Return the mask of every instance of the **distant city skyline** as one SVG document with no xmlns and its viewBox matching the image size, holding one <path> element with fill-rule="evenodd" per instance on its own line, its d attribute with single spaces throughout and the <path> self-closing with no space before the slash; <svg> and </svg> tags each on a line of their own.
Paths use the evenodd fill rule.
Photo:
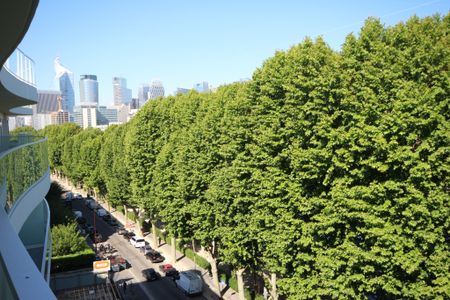
<svg viewBox="0 0 450 300">
<path fill-rule="evenodd" d="M 192 89 L 196 83 L 206 81 L 214 87 L 252 77 L 253 72 L 278 50 L 286 50 L 299 43 L 307 36 L 314 38 L 321 36 L 333 49 L 338 50 L 349 33 L 358 33 L 365 20 L 370 16 L 378 17 L 386 27 L 406 20 L 414 15 L 424 17 L 438 13 L 447 14 L 450 8 L 449 0 L 423 1 L 419 0 L 377 1 L 329 1 L 321 0 L 312 2 L 284 0 L 279 2 L 263 0 L 259 1 L 207 1 L 201 0 L 193 2 L 175 1 L 156 2 L 143 0 L 129 2 L 113 1 L 90 1 L 82 0 L 74 2 L 48 0 L 40 2 L 30 27 L 19 47 L 35 61 L 36 81 L 38 89 L 60 89 L 55 85 L 53 65 L 54 58 L 59 56 L 64 66 L 72 72 L 74 79 L 84 74 L 96 74 L 99 80 L 99 105 L 113 105 L 112 77 L 122 77 L 127 79 L 127 87 L 132 89 L 132 98 L 138 98 L 140 84 L 150 84 L 152 78 L 160 78 L 164 85 L 166 95 L 175 93 L 178 88 Z M 75 105 L 80 105 L 79 82 L 75 79 Z M 144 12 L 159 11 L 147 18 Z"/>
</svg>

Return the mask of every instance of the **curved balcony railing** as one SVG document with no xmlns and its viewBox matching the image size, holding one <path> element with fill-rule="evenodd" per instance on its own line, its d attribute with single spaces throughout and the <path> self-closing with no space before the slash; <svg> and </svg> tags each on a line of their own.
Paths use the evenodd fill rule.
<svg viewBox="0 0 450 300">
<path fill-rule="evenodd" d="M 9 211 L 20 196 L 25 192 L 36 182 L 45 175 L 49 166 L 47 152 L 47 139 L 42 137 L 22 136 L 16 137 L 3 137 L 0 139 L 1 143 L 0 164 L 0 189 L 5 206 L 6 211 Z"/>
<path fill-rule="evenodd" d="M 33 60 L 24 53 L 24 52 L 17 48 L 12 54 L 6 61 L 3 67 L 7 70 L 14 76 L 18 79 L 36 88 L 35 74 L 34 70 L 35 64 Z"/>
</svg>

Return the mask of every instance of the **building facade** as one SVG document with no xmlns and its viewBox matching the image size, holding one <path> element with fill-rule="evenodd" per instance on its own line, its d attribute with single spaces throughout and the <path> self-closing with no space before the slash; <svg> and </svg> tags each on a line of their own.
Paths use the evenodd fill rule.
<svg viewBox="0 0 450 300">
<path fill-rule="evenodd" d="M 143 106 L 145 104 L 149 97 L 150 84 L 141 84 L 141 85 L 138 90 L 138 108 Z"/>
<path fill-rule="evenodd" d="M 56 75 L 55 78 L 57 82 L 57 85 L 62 97 L 63 110 L 72 113 L 75 105 L 74 82 L 73 73 L 62 65 L 58 56 L 54 62 L 54 67 Z"/>
<path fill-rule="evenodd" d="M 100 125 L 108 125 L 112 123 L 117 123 L 118 121 L 118 109 L 116 108 L 109 108 L 105 106 L 99 106 L 97 110 L 97 127 Z"/>
<path fill-rule="evenodd" d="M 79 86 L 80 90 L 80 105 L 83 106 L 83 105 L 90 106 L 98 106 L 99 100 L 98 85 L 97 76 L 95 75 L 81 75 L 80 78 Z"/>
<path fill-rule="evenodd" d="M 74 109 L 74 122 L 84 129 L 89 128 L 95 128 L 97 125 L 97 105 L 93 104 L 94 105 L 88 105 L 87 103 L 83 103 L 83 105 L 77 106 Z"/>
<path fill-rule="evenodd" d="M 165 93 L 162 81 L 156 79 L 151 81 L 148 94 L 148 99 L 155 99 L 159 97 L 164 97 Z"/>
<path fill-rule="evenodd" d="M 211 91 L 210 90 L 209 83 L 205 81 L 202 82 L 198 83 L 196 83 L 193 88 L 193 89 L 199 92 L 199 93 L 203 93 Z"/>
<path fill-rule="evenodd" d="M 29 106 L 37 104 L 38 96 L 33 75 L 34 61 L 22 52 L 18 55 L 15 49 L 21 41 L 31 23 L 39 1 L 35 0 L 25 1 L 5 0 L 0 2 L 0 20 L 7 25 L 0 32 L 0 115 L 2 136 L 0 140 L 0 263 L 0 299 L 4 300 L 15 299 L 56 299 L 48 284 L 50 274 L 51 262 L 50 211 L 45 197 L 50 187 L 50 172 L 47 153 L 47 142 L 45 138 L 23 134 L 16 137 L 9 137 L 8 118 L 15 115 L 27 115 L 31 118 L 32 110 Z M 28 60 L 20 63 L 25 69 L 21 71 L 11 69 L 11 64 L 7 63 L 8 58 L 15 55 L 20 60 Z"/>
<path fill-rule="evenodd" d="M 115 106 L 119 106 L 122 104 L 127 104 L 131 101 L 132 97 L 132 90 L 128 88 L 127 87 L 127 83 L 125 78 L 119 77 L 113 77 L 113 96 L 114 104 Z"/>
<path fill-rule="evenodd" d="M 180 94 L 188 94 L 190 91 L 190 89 L 184 88 L 177 88 L 175 92 L 175 95 Z"/>
<path fill-rule="evenodd" d="M 47 114 L 49 113 L 58 111 L 58 97 L 62 97 L 62 95 L 60 91 L 52 90 L 38 90 L 38 103 L 35 105 L 33 105 L 37 114 Z"/>
</svg>

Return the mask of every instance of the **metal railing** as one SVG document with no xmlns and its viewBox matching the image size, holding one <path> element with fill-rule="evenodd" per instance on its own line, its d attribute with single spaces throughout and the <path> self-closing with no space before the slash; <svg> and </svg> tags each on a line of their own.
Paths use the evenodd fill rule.
<svg viewBox="0 0 450 300">
<path fill-rule="evenodd" d="M 3 199 L 6 211 L 9 211 L 19 197 L 31 187 L 35 183 L 44 176 L 47 171 L 49 166 L 47 152 L 47 139 L 42 137 L 24 136 L 19 136 L 15 137 L 1 137 L 0 140 L 2 143 L 2 152 L 0 152 L 0 189 L 1 193 L 7 200 Z"/>
<path fill-rule="evenodd" d="M 36 87 L 35 72 L 34 73 L 35 64 L 33 60 L 28 56 L 24 52 L 17 48 L 6 61 L 3 67 L 18 79 L 32 86 Z"/>
</svg>

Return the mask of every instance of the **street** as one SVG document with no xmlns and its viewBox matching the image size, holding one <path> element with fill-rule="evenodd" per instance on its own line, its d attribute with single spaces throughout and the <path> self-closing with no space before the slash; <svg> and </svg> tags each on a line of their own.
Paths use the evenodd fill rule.
<svg viewBox="0 0 450 300">
<path fill-rule="evenodd" d="M 167 278 L 162 275 L 160 279 L 152 282 L 147 282 L 141 274 L 141 270 L 152 267 L 159 272 L 159 265 L 164 263 L 154 264 L 146 259 L 144 255 L 140 252 L 138 248 L 134 248 L 126 239 L 116 233 L 116 227 L 110 226 L 85 205 L 85 199 L 82 200 L 72 200 L 72 206 L 73 210 L 78 210 L 82 212 L 88 223 L 96 227 L 97 231 L 102 235 L 104 241 L 108 243 L 116 249 L 122 257 L 123 257 L 131 264 L 131 268 L 115 273 L 113 278 L 115 282 L 122 282 L 126 281 L 126 289 L 121 288 L 121 292 L 125 297 L 125 299 L 149 299 L 153 300 L 166 299 L 189 299 L 198 300 L 205 298 L 201 296 L 187 298 L 181 289 L 177 288 L 174 282 L 171 278 Z M 91 239 L 87 237 L 88 244 L 92 245 Z"/>
</svg>

